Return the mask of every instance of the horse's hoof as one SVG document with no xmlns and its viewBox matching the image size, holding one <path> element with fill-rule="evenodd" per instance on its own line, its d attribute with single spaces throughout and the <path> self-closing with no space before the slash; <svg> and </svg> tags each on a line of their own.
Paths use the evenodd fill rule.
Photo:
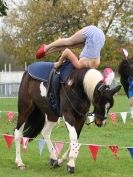
<svg viewBox="0 0 133 177">
<path fill-rule="evenodd" d="M 50 163 L 54 168 L 59 167 L 58 160 L 50 159 Z"/>
<path fill-rule="evenodd" d="M 25 170 L 25 166 L 19 166 L 17 167 L 21 170 Z"/>
<path fill-rule="evenodd" d="M 67 172 L 70 173 L 74 173 L 74 167 L 71 167 L 67 165 Z"/>
<path fill-rule="evenodd" d="M 59 167 L 63 162 L 63 159 L 58 159 L 58 163 Z"/>
</svg>

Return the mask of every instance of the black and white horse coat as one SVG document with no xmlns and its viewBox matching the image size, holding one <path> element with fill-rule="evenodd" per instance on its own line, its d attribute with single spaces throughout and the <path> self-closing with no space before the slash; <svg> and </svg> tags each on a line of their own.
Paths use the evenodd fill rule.
<svg viewBox="0 0 133 177">
<path fill-rule="evenodd" d="M 69 133 L 70 141 L 70 147 L 59 160 L 54 147 L 50 138 L 51 133 L 54 126 L 57 122 L 59 117 L 49 108 L 47 95 L 48 83 L 37 80 L 31 77 L 27 71 L 24 74 L 21 83 L 19 91 L 18 100 L 18 118 L 17 125 L 15 131 L 16 153 L 16 160 L 17 166 L 22 170 L 25 166 L 21 158 L 20 147 L 21 137 L 24 136 L 29 138 L 33 138 L 37 136 L 41 131 L 49 150 L 51 162 L 52 166 L 57 166 L 61 164 L 64 160 L 68 159 L 67 168 L 70 173 L 74 172 L 75 165 L 75 161 L 78 155 L 77 150 L 73 153 L 73 144 L 78 143 L 78 139 L 83 126 L 86 120 L 86 114 L 89 110 L 91 104 L 94 106 L 95 124 L 100 127 L 104 125 L 106 120 L 109 109 L 113 106 L 114 102 L 113 98 L 114 94 L 120 90 L 121 86 L 118 86 L 113 89 L 111 89 L 103 83 L 103 77 L 101 73 L 95 69 L 91 69 L 85 68 L 78 70 L 74 69 L 65 83 L 61 83 L 60 92 L 59 91 L 60 101 L 60 113 L 64 118 L 65 123 Z"/>
</svg>

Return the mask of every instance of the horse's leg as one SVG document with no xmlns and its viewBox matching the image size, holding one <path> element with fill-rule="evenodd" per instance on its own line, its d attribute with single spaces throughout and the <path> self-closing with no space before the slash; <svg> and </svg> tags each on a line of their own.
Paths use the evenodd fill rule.
<svg viewBox="0 0 133 177">
<path fill-rule="evenodd" d="M 52 122 L 47 119 L 47 116 L 46 119 L 44 127 L 42 131 L 42 134 L 45 140 L 48 147 L 48 148 L 50 155 L 50 161 L 51 165 L 55 167 L 58 166 L 57 154 L 55 149 L 50 138 L 52 130 L 56 123 L 57 122 Z"/>
<path fill-rule="evenodd" d="M 59 160 L 58 158 L 58 164 L 60 165 L 61 164 L 66 160 L 68 160 L 68 156 L 70 151 L 70 146 L 65 152 Z"/>
<path fill-rule="evenodd" d="M 16 127 L 15 131 L 14 136 L 15 134 L 15 139 L 16 153 L 16 160 L 15 161 L 17 165 L 20 169 L 24 169 L 25 167 L 24 163 L 22 162 L 21 155 L 20 145 L 21 139 L 23 135 L 24 124 L 25 124 L 24 122 L 18 130 Z"/>
<path fill-rule="evenodd" d="M 74 173 L 75 163 L 75 161 L 78 156 L 79 145 L 78 144 L 78 138 L 80 134 L 82 128 L 84 124 L 85 120 L 84 118 L 80 119 L 82 118 L 75 120 L 76 119 L 72 119 L 76 121 L 73 121 L 69 119 L 67 120 L 65 117 L 65 123 L 69 132 L 70 144 L 70 153 L 68 150 L 69 154 L 69 160 L 67 164 L 67 171 L 70 173 Z"/>
<path fill-rule="evenodd" d="M 25 123 L 28 117 L 33 110 L 32 104 L 31 102 L 27 102 L 26 106 L 25 103 L 23 107 L 23 112 L 19 113 L 18 115 L 18 119 L 16 128 L 14 134 L 15 138 L 16 154 L 16 159 L 15 161 L 17 165 L 20 169 L 24 169 L 25 167 L 24 163 L 22 162 L 21 153 L 20 145 L 23 135 L 23 131 Z"/>
</svg>

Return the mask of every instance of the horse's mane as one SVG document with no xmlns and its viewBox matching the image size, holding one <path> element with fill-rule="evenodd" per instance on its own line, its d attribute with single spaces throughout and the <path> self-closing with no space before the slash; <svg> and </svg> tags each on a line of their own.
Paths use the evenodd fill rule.
<svg viewBox="0 0 133 177">
<path fill-rule="evenodd" d="M 77 70 L 75 70 L 72 76 L 73 76 L 73 81 L 74 79 L 73 85 L 74 87 L 81 86 L 82 90 L 83 89 L 90 99 L 91 101 L 93 97 L 94 90 L 99 81 L 100 81 L 104 78 L 103 77 L 100 71 L 96 70 L 97 69 L 83 68 L 83 69 Z"/>
<path fill-rule="evenodd" d="M 87 71 L 85 75 L 84 80 L 83 82 L 85 91 L 92 102 L 93 96 L 93 94 L 96 86 L 99 82 L 103 80 L 103 76 L 101 72 L 95 69 L 91 69 Z"/>
<path fill-rule="evenodd" d="M 120 81 L 125 91 L 125 92 L 127 95 L 128 97 L 128 86 L 129 88 L 128 82 L 128 78 L 129 76 L 133 76 L 133 56 L 132 58 L 125 60 L 127 59 L 122 60 L 119 65 L 118 70 L 118 72 L 120 76 Z"/>
</svg>

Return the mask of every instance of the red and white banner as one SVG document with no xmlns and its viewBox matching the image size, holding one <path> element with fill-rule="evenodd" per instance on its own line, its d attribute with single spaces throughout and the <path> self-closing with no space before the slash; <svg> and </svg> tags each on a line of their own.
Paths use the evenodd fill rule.
<svg viewBox="0 0 133 177">
<path fill-rule="evenodd" d="M 111 119 L 114 124 L 117 120 L 117 116 L 115 112 L 111 112 L 113 113 L 110 113 Z"/>
<path fill-rule="evenodd" d="M 7 117 L 9 122 L 11 122 L 12 121 L 14 117 L 14 113 L 12 111 L 8 111 L 10 112 L 7 112 Z"/>
</svg>

